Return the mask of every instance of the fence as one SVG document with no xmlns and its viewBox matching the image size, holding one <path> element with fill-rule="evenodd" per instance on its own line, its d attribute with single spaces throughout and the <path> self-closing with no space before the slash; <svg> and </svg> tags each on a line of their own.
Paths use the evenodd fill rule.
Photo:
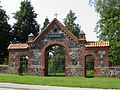
<svg viewBox="0 0 120 90">
<path fill-rule="evenodd" d="M 8 71 L 9 65 L 0 65 L 0 73 L 8 73 Z"/>
<path fill-rule="evenodd" d="M 98 76 L 103 77 L 116 77 L 120 78 L 120 65 L 112 65 L 109 67 L 104 67 L 100 68 L 100 71 Z"/>
</svg>

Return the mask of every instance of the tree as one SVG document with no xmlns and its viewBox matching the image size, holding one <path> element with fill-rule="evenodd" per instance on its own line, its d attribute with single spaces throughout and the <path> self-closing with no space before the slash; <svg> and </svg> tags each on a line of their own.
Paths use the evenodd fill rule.
<svg viewBox="0 0 120 90">
<path fill-rule="evenodd" d="M 15 37 L 17 41 L 23 43 L 24 43 L 28 40 L 28 36 L 31 32 L 32 33 L 36 36 L 38 35 L 39 30 L 39 26 L 36 20 L 35 20 L 37 16 L 37 15 L 33 9 L 34 9 L 32 6 L 30 1 L 26 0 L 25 0 L 21 2 L 20 10 L 16 12 L 14 17 L 16 20 L 16 22 L 13 26 L 14 31 L 13 29 L 14 37 L 14 39 Z"/>
<path fill-rule="evenodd" d="M 110 58 L 111 64 L 116 64 L 116 65 L 120 64 L 120 54 L 119 56 L 120 50 L 120 0 L 90 0 L 90 3 L 93 3 L 95 8 L 96 12 L 99 13 L 100 17 L 100 19 L 97 23 L 97 25 L 95 29 L 95 32 L 98 33 L 98 36 L 100 40 L 106 40 L 110 41 Z"/>
<path fill-rule="evenodd" d="M 48 18 L 46 17 L 44 22 L 43 25 L 42 32 L 46 26 L 50 23 Z"/>
<path fill-rule="evenodd" d="M 64 20 L 63 18 L 65 26 L 68 30 L 70 30 L 77 38 L 78 36 L 79 31 L 80 33 L 80 28 L 79 24 L 76 24 L 75 21 L 77 18 L 75 15 L 75 14 L 71 9 Z"/>
<path fill-rule="evenodd" d="M 9 31 L 11 30 L 11 26 L 9 25 L 7 20 L 9 19 L 7 15 L 6 14 L 5 10 L 2 9 L 2 6 L 0 6 L 0 64 L 3 64 L 5 59 L 8 57 L 8 52 L 7 48 L 9 44 Z"/>
</svg>

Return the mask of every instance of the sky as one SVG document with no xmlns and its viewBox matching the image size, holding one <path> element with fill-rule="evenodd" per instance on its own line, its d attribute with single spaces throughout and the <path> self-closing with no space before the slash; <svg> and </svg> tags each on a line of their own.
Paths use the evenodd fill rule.
<svg viewBox="0 0 120 90">
<path fill-rule="evenodd" d="M 63 20 L 69 12 L 69 10 L 72 10 L 75 14 L 77 17 L 76 24 L 79 24 L 81 26 L 81 30 L 83 30 L 85 32 L 87 41 L 98 41 L 98 39 L 96 33 L 95 34 L 94 29 L 98 20 L 99 20 L 98 14 L 95 12 L 94 7 L 92 7 L 88 4 L 89 2 L 89 0 L 31 0 L 31 3 L 34 8 L 35 13 L 37 13 L 38 14 L 37 19 L 36 19 L 38 23 L 39 23 L 42 28 L 43 24 L 43 22 L 47 16 L 50 21 L 51 22 L 55 17 L 56 12 L 58 15 L 57 14 L 57 18 L 62 24 L 63 22 Z M 6 13 L 10 18 L 8 22 L 12 25 L 15 23 L 15 19 L 13 17 L 14 15 L 12 14 L 19 10 L 20 4 L 21 1 L 24 1 L 22 0 L 0 0 L 1 2 L 0 4 L 6 12 Z"/>
</svg>

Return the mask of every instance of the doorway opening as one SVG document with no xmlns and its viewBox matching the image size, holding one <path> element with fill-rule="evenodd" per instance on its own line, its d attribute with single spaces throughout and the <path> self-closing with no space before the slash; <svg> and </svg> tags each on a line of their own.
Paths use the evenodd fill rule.
<svg viewBox="0 0 120 90">
<path fill-rule="evenodd" d="M 20 64 L 19 71 L 19 75 L 27 75 L 27 71 L 28 61 L 28 56 L 20 56 Z"/>
<path fill-rule="evenodd" d="M 93 77 L 94 77 L 94 60 L 95 60 L 93 55 L 89 55 L 85 56 L 85 77 L 90 77 L 88 78 Z"/>
<path fill-rule="evenodd" d="M 45 56 L 45 76 L 65 76 L 65 60 L 66 52 L 65 54 L 66 51 L 64 47 L 60 45 L 53 45 L 49 46 L 47 49 L 46 47 Z"/>
</svg>

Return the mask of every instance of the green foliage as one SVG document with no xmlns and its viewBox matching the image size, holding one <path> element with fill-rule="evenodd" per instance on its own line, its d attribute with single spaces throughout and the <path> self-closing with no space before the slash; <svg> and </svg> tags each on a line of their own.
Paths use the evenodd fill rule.
<svg viewBox="0 0 120 90">
<path fill-rule="evenodd" d="M 48 18 L 46 16 L 44 23 L 43 24 L 43 28 L 41 30 L 43 31 L 46 26 L 50 23 Z"/>
<path fill-rule="evenodd" d="M 25 0 L 21 2 L 20 10 L 16 12 L 14 17 L 16 20 L 16 22 L 13 26 L 14 29 L 13 32 L 14 39 L 15 37 L 17 41 L 20 42 L 24 43 L 25 42 L 28 40 L 28 36 L 31 32 L 32 33 L 36 36 L 38 35 L 39 30 L 39 26 L 35 19 L 37 16 L 37 15 L 33 9 L 34 9 L 32 6 L 30 1 L 26 0 Z"/>
<path fill-rule="evenodd" d="M 5 9 L 4 11 L 0 5 L 0 64 L 4 63 L 4 58 L 8 56 L 8 52 L 7 48 L 9 44 L 10 40 L 9 42 L 9 32 L 11 29 L 10 25 L 8 23 L 8 19 L 9 19 L 7 15 L 6 14 Z"/>
<path fill-rule="evenodd" d="M 48 64 L 49 70 L 47 71 L 51 72 L 54 72 L 56 74 L 58 72 L 64 72 L 65 70 L 65 56 L 61 56 L 63 55 L 59 53 L 57 54 L 51 58 L 48 62 L 49 62 L 49 66 Z"/>
<path fill-rule="evenodd" d="M 48 77 L 32 76 L 24 76 L 14 75 L 0 74 L 0 82 L 13 83 L 27 84 L 36 85 L 44 85 L 59 86 L 70 87 L 74 87 L 89 88 L 102 88 L 106 89 L 104 88 L 109 89 L 120 89 L 120 78 L 99 78 L 101 77 L 97 78 L 91 78 L 75 77 Z"/>
<path fill-rule="evenodd" d="M 100 40 L 106 40 L 110 41 L 110 63 L 113 64 L 117 64 L 117 65 L 119 64 L 120 66 L 120 54 L 119 56 L 120 50 L 120 27 L 119 23 L 120 25 L 120 0 L 90 0 L 90 2 L 94 4 L 96 12 L 99 13 L 100 17 L 100 20 L 99 20 L 95 29 L 95 32 L 98 33 L 98 36 Z"/>
<path fill-rule="evenodd" d="M 77 37 L 78 37 L 78 33 L 80 32 L 80 28 L 79 24 L 76 24 L 75 21 L 77 18 L 75 15 L 75 14 L 71 9 L 64 20 L 65 27 L 69 30 Z"/>
<path fill-rule="evenodd" d="M 86 61 L 86 69 L 89 70 L 93 70 L 94 68 L 94 57 L 92 56 L 87 56 L 85 57 Z"/>
<path fill-rule="evenodd" d="M 8 57 L 7 55 L 5 58 L 4 56 L 4 61 L 3 65 L 8 65 L 8 60 L 9 62 Z"/>
<path fill-rule="evenodd" d="M 90 56 L 86 56 L 85 59 L 86 60 L 85 63 L 86 63 L 85 66 L 86 73 L 86 77 L 94 77 L 94 60 L 95 60 L 93 56 L 91 54 Z"/>
</svg>

